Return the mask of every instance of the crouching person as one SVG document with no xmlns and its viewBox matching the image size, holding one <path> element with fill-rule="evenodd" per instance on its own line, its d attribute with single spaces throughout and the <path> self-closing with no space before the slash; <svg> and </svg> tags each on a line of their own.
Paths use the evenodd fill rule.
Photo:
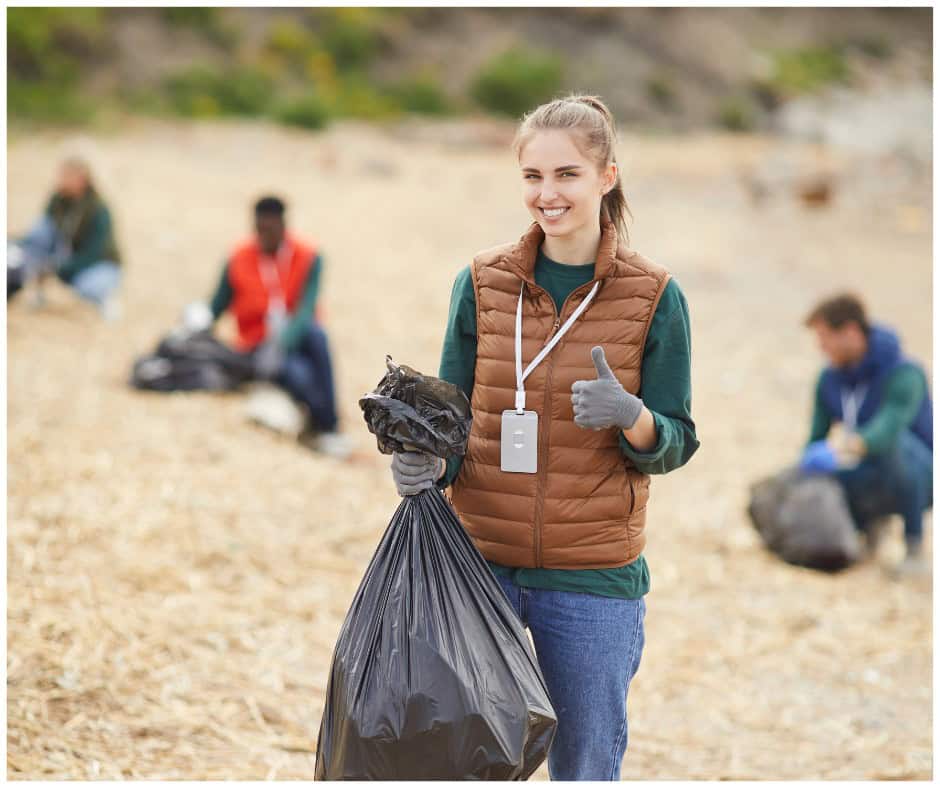
<svg viewBox="0 0 940 788">
<path fill-rule="evenodd" d="M 893 513 L 903 517 L 906 555 L 895 571 L 900 575 L 924 572 L 928 567 L 923 555 L 923 513 L 932 506 L 932 401 L 923 367 L 903 354 L 896 333 L 886 326 L 870 323 L 862 303 L 853 295 L 843 294 L 820 303 L 807 317 L 804 324 L 815 332 L 820 347 L 830 363 L 818 377 L 810 438 L 801 466 L 807 471 L 832 474 L 843 486 L 856 526 L 867 533 L 873 549 L 883 518 Z"/>
<path fill-rule="evenodd" d="M 79 296 L 94 305 L 106 319 L 116 318 L 119 313 L 116 292 L 121 280 L 121 259 L 114 236 L 112 217 L 109 209 L 95 187 L 88 164 L 75 156 L 62 162 L 56 187 L 42 214 L 25 236 L 8 245 L 7 299 L 33 281 L 39 286 L 44 278 L 55 275 Z"/>
</svg>

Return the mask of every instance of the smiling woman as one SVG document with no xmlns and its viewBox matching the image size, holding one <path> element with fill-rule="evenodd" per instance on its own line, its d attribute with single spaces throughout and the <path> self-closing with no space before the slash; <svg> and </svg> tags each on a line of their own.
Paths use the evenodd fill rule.
<svg viewBox="0 0 940 788">
<path fill-rule="evenodd" d="M 600 98 L 572 96 L 542 105 L 524 118 L 513 144 L 520 166 L 523 201 L 534 221 L 519 241 L 484 250 L 456 277 L 438 376 L 460 387 L 470 397 L 473 419 L 466 455 L 440 463 L 436 458 L 395 458 L 423 470 L 398 490 L 404 496 L 434 484 L 451 488 L 451 502 L 532 637 L 558 719 L 556 737 L 548 756 L 552 780 L 618 779 L 627 741 L 626 695 L 643 651 L 645 602 L 650 576 L 642 553 L 650 474 L 668 472 L 685 464 L 699 446 L 690 412 L 690 335 L 687 304 L 681 290 L 666 270 L 628 248 L 624 219 L 627 209 L 614 152 L 614 121 Z"/>
</svg>

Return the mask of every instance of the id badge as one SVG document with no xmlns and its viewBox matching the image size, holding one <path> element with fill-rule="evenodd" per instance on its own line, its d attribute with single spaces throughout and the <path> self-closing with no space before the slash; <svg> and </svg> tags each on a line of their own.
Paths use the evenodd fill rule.
<svg viewBox="0 0 940 788">
<path fill-rule="evenodd" d="M 524 473 L 537 473 L 537 465 L 538 414 L 534 411 L 524 411 L 521 415 L 514 409 L 503 410 L 501 422 L 501 470 L 505 472 Z"/>
</svg>

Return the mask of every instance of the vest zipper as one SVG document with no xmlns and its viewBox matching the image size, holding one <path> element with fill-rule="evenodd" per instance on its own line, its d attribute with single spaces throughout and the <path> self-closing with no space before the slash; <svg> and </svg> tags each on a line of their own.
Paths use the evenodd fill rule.
<svg viewBox="0 0 940 788">
<path fill-rule="evenodd" d="M 543 526 L 545 487 L 547 480 L 547 468 L 549 449 L 549 433 L 548 429 L 551 418 L 551 390 L 554 361 L 554 355 L 549 353 L 550 357 L 546 359 L 548 365 L 546 369 L 542 417 L 539 429 L 539 451 L 534 538 L 535 565 L 537 569 L 542 566 L 541 545 L 541 534 Z M 552 335 L 557 331 L 569 299 L 579 291 L 585 289 L 588 285 L 583 285 L 570 293 L 563 303 L 560 314 L 556 309 L 554 301 L 549 294 L 549 298 L 556 318 L 554 323 Z"/>
</svg>

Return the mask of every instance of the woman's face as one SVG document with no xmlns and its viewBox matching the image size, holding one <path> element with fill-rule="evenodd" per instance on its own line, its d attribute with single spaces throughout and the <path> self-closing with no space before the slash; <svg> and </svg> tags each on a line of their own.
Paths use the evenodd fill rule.
<svg viewBox="0 0 940 788">
<path fill-rule="evenodd" d="M 519 160 L 523 185 L 524 202 L 534 220 L 538 222 L 547 236 L 566 236 L 598 224 L 602 197 L 614 185 L 616 178 L 616 164 L 612 163 L 600 172 L 595 161 L 588 158 L 579 150 L 568 131 L 552 129 L 536 131 L 520 151 Z"/>
<path fill-rule="evenodd" d="M 57 190 L 60 195 L 70 198 L 77 198 L 83 195 L 87 188 L 88 184 L 88 176 L 86 171 L 79 167 L 66 163 L 60 167 L 57 186 Z"/>
</svg>

